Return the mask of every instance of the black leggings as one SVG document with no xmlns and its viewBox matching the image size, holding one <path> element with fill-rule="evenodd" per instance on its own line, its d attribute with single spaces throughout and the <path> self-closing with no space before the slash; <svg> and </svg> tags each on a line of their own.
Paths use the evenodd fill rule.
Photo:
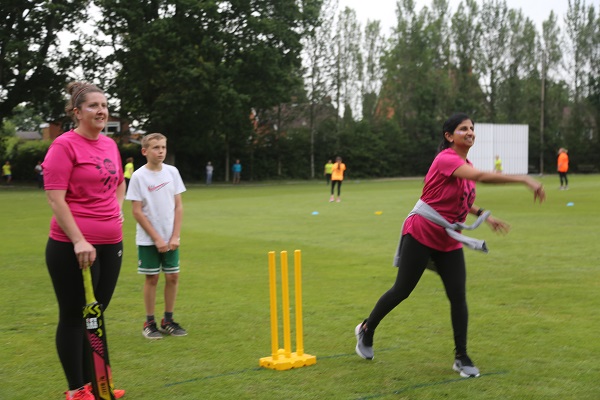
<svg viewBox="0 0 600 400">
<path fill-rule="evenodd" d="M 340 197 L 341 187 L 343 181 L 337 180 L 332 180 L 331 183 L 331 195 L 334 195 L 334 189 L 337 183 L 337 196 Z"/>
<path fill-rule="evenodd" d="M 567 172 L 559 172 L 559 174 L 560 182 L 561 186 L 568 186 L 568 183 Z"/>
<path fill-rule="evenodd" d="M 442 280 L 451 306 L 451 317 L 454 334 L 455 350 L 456 354 L 466 354 L 468 319 L 468 310 L 466 300 L 466 270 L 463 249 L 446 252 L 437 251 L 421 244 L 410 235 L 405 235 L 402 239 L 402 245 L 399 256 L 397 278 L 392 288 L 382 295 L 376 304 L 367 321 L 367 325 L 370 330 L 374 330 L 385 316 L 410 295 L 420 279 L 429 261 L 433 261 Z"/>
<path fill-rule="evenodd" d="M 67 242 L 60 242 L 49 238 L 46 249 L 46 262 L 58 302 L 59 310 L 59 319 L 56 334 L 56 348 L 68 382 L 69 390 L 74 390 L 91 381 L 91 376 L 88 363 L 89 357 L 89 348 L 85 343 L 85 332 L 82 317 L 82 309 L 86 302 L 84 293 L 82 275 L 74 251 L 73 243 Z M 92 277 L 96 300 L 107 308 L 112 297 L 121 268 L 123 246 L 121 242 L 116 244 L 106 245 L 95 245 L 97 257 L 91 268 Z"/>
</svg>

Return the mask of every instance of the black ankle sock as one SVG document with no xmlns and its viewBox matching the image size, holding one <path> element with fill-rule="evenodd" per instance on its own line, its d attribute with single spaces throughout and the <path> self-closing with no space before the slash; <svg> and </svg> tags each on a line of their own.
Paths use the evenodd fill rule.
<svg viewBox="0 0 600 400">
<path fill-rule="evenodd" d="M 164 315 L 165 322 L 172 322 L 173 320 L 173 312 L 165 312 Z"/>
</svg>

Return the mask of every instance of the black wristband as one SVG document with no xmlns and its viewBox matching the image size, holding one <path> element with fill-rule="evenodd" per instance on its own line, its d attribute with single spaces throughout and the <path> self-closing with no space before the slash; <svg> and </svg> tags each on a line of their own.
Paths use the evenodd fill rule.
<svg viewBox="0 0 600 400">
<path fill-rule="evenodd" d="M 479 208 L 479 209 L 476 213 L 477 216 L 481 216 L 482 214 L 485 210 L 484 208 Z"/>
</svg>

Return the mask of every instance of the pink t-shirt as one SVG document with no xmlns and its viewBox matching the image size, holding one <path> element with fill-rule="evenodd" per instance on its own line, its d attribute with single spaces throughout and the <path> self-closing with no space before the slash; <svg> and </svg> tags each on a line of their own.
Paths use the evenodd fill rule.
<svg viewBox="0 0 600 400">
<path fill-rule="evenodd" d="M 452 177 L 452 173 L 459 167 L 466 164 L 473 166 L 469 160 L 464 160 L 452 149 L 445 149 L 436 156 L 425 178 L 425 183 L 422 194 L 420 199 L 432 207 L 450 223 L 464 222 L 475 200 L 475 183 L 469 180 Z M 463 244 L 448 236 L 444 228 L 430 221 L 419 215 L 413 215 L 405 220 L 403 234 L 409 233 L 418 241 L 427 246 L 440 251 L 451 251 L 462 247 Z"/>
<path fill-rule="evenodd" d="M 65 198 L 79 228 L 87 241 L 93 244 L 112 244 L 119 243 L 122 239 L 122 223 L 120 217 L 120 208 L 116 195 L 116 188 L 124 180 L 120 154 L 114 140 L 101 134 L 97 140 L 87 139 L 71 130 L 57 137 L 50 147 L 43 163 L 44 179 L 44 190 L 66 190 Z M 65 242 L 71 241 L 60 227 L 53 215 L 50 227 L 50 237 L 55 240 Z"/>
</svg>

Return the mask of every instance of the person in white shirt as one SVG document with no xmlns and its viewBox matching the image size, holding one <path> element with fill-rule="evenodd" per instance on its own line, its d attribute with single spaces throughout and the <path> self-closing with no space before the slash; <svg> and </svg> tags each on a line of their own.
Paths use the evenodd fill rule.
<svg viewBox="0 0 600 400">
<path fill-rule="evenodd" d="M 146 320 L 143 327 L 143 335 L 149 339 L 161 339 L 163 334 L 175 336 L 185 336 L 188 332 L 173 320 L 174 307 L 178 289 L 180 265 L 179 258 L 180 233 L 183 215 L 182 194 L 186 189 L 177 168 L 163 163 L 167 153 L 167 138 L 159 133 L 151 133 L 142 138 L 142 153 L 148 162 L 133 173 L 126 196 L 126 200 L 131 200 L 133 216 L 137 222 L 136 233 L 136 244 L 138 248 L 138 273 L 146 276 L 144 287 L 144 300 L 146 312 Z M 157 286 L 161 269 L 165 275 L 164 301 L 165 305 L 164 317 L 158 327 L 154 317 Z"/>
<path fill-rule="evenodd" d="M 209 161 L 206 166 L 206 184 L 209 185 L 212 183 L 212 179 L 213 173 L 214 168 L 211 162 Z"/>
</svg>

